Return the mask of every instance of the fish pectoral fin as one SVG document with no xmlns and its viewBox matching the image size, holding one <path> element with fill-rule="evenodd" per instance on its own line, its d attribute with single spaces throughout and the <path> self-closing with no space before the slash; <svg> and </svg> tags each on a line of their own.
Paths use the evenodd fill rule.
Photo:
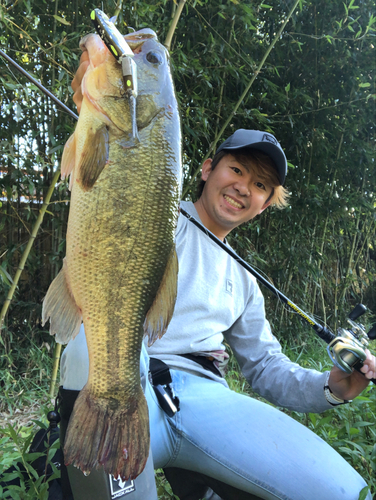
<svg viewBox="0 0 376 500">
<path fill-rule="evenodd" d="M 94 185 L 105 166 L 108 159 L 109 149 L 109 135 L 107 126 L 102 124 L 96 127 L 94 122 L 92 126 L 88 128 L 82 153 L 78 168 L 79 172 L 77 181 L 79 182 L 83 190 L 86 191 L 90 190 Z"/>
<path fill-rule="evenodd" d="M 145 335 L 148 335 L 148 345 L 151 346 L 157 339 L 162 337 L 166 331 L 173 314 L 176 299 L 177 291 L 178 260 L 175 247 L 174 245 L 170 254 L 166 267 L 164 275 L 153 303 L 146 316 L 144 324 L 144 329 Z"/>
<path fill-rule="evenodd" d="M 62 344 L 66 344 L 78 334 L 81 324 L 81 312 L 77 305 L 70 289 L 67 277 L 67 268 L 65 258 L 63 262 L 63 267 L 51 284 L 43 301 L 42 316 L 42 327 L 50 318 L 50 335 L 56 335 L 56 341 Z"/>
<path fill-rule="evenodd" d="M 74 174 L 75 159 L 76 147 L 76 140 L 74 132 L 65 144 L 62 157 L 61 164 L 61 178 L 64 179 L 71 174 L 71 181 Z M 71 183 L 70 181 L 69 189 L 71 189 Z"/>
</svg>

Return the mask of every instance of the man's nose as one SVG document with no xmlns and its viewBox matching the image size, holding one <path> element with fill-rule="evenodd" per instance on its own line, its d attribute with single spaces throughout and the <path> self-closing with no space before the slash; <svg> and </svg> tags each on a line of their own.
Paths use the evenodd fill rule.
<svg viewBox="0 0 376 500">
<path fill-rule="evenodd" d="M 242 196 L 249 196 L 250 194 L 249 181 L 243 178 L 242 178 L 238 180 L 234 186 L 235 190 Z"/>
</svg>

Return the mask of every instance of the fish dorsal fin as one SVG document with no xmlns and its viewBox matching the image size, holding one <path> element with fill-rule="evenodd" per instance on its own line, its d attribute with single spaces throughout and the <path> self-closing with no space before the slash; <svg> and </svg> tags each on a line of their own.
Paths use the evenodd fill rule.
<svg viewBox="0 0 376 500">
<path fill-rule="evenodd" d="M 64 147 L 63 152 L 61 163 L 61 178 L 64 179 L 69 175 L 74 175 L 74 171 L 76 152 L 76 138 L 74 132 L 69 138 Z"/>
<path fill-rule="evenodd" d="M 173 314 L 177 292 L 178 260 L 175 247 L 174 245 L 170 254 L 166 267 L 164 275 L 153 303 L 146 316 L 144 324 L 144 329 L 145 335 L 148 335 L 148 345 L 150 346 L 159 338 L 161 338 L 166 331 Z"/>
<path fill-rule="evenodd" d="M 87 128 L 84 146 L 82 151 L 78 169 L 77 181 L 81 186 L 84 191 L 90 190 L 94 185 L 105 166 L 108 159 L 109 149 L 109 135 L 107 126 L 102 122 L 98 125 L 94 119 L 94 123 Z"/>
<path fill-rule="evenodd" d="M 44 325 L 49 318 L 50 320 L 50 335 L 56 335 L 57 343 L 66 344 L 78 334 L 81 324 L 81 312 L 75 301 L 69 285 L 66 262 L 65 258 L 63 262 L 63 267 L 51 284 L 43 301 L 42 318 L 42 325 Z"/>
</svg>

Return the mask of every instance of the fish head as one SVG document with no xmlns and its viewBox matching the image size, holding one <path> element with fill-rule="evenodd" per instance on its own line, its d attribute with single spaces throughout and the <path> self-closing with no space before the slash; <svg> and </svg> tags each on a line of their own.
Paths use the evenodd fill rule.
<svg viewBox="0 0 376 500">
<path fill-rule="evenodd" d="M 170 67 L 168 50 L 159 42 L 155 33 L 149 29 L 144 29 L 125 36 L 124 38 L 134 53 L 133 59 L 137 67 L 138 94 L 136 102 L 136 114 L 137 127 L 140 132 L 147 127 L 156 119 L 163 117 L 171 118 L 178 113 Z M 90 108 L 100 114 L 108 127 L 116 135 L 132 134 L 132 119 L 128 97 L 126 95 L 121 67 L 119 63 L 110 52 L 98 35 L 90 34 L 82 39 L 81 46 L 88 50 L 90 63 L 89 67 L 85 74 L 82 84 L 82 93 Z"/>
<path fill-rule="evenodd" d="M 163 115 L 164 113 L 171 116 L 175 111 L 177 114 L 177 106 L 174 89 L 170 66 L 170 59 L 168 50 L 159 42 L 156 36 L 151 36 L 144 40 L 142 44 L 137 45 L 137 35 L 141 37 L 145 35 L 152 30 L 142 30 L 124 37 L 134 52 L 134 60 L 137 66 L 138 82 L 137 115 L 137 124 L 139 129 L 144 129 L 157 114 Z"/>
</svg>

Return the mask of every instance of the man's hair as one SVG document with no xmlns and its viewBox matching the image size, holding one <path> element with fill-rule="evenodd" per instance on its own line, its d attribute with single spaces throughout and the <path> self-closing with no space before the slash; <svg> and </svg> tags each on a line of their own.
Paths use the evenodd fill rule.
<svg viewBox="0 0 376 500">
<path fill-rule="evenodd" d="M 211 168 L 213 171 L 218 163 L 227 155 L 232 155 L 236 161 L 247 168 L 251 171 L 257 174 L 261 181 L 263 181 L 272 187 L 272 192 L 267 201 L 272 200 L 272 204 L 281 209 L 287 206 L 289 195 L 286 189 L 280 183 L 274 161 L 266 154 L 259 150 L 248 148 L 240 148 L 242 149 L 232 151 L 226 150 L 222 150 L 213 157 Z M 206 182 L 201 179 L 198 184 L 196 192 L 197 199 L 201 197 L 204 187 Z"/>
</svg>

